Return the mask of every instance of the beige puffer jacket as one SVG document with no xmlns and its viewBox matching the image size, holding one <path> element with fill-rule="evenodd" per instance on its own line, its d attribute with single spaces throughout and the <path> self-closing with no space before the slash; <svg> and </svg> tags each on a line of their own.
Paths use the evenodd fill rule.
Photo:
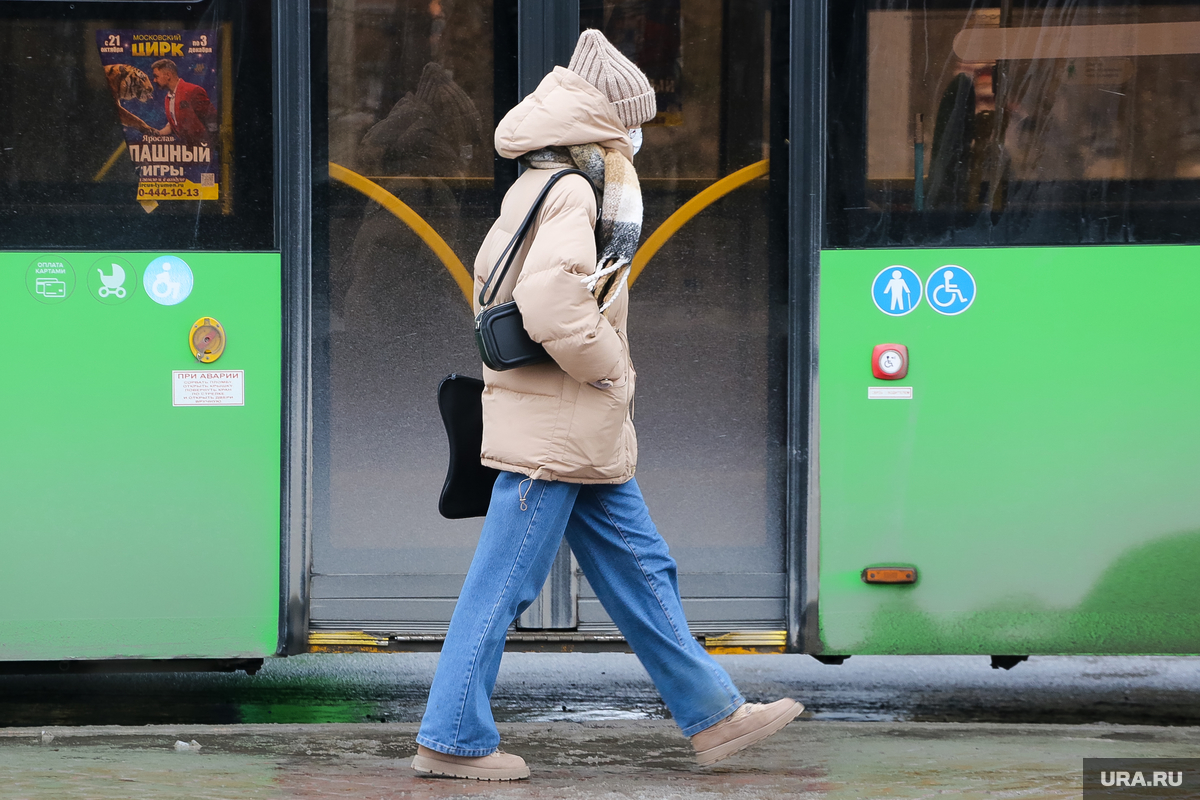
<svg viewBox="0 0 1200 800">
<path fill-rule="evenodd" d="M 482 464 L 540 479 L 582 483 L 623 483 L 634 476 L 637 450 L 633 421 L 634 374 L 625 333 L 628 292 L 623 292 L 602 315 L 595 298 L 581 280 L 596 270 L 597 253 L 594 230 L 597 216 L 596 198 L 588 182 L 580 176 L 567 176 L 553 186 L 493 303 L 515 299 L 530 337 L 544 345 L 554 361 L 500 372 L 484 369 Z M 496 150 L 510 159 L 544 147 L 596 143 L 633 158 L 627 132 L 606 97 L 577 74 L 559 67 L 501 121 L 495 133 Z M 476 313 L 480 289 L 546 182 L 557 170 L 527 169 L 505 196 L 500 215 L 485 239 L 474 264 Z"/>
</svg>

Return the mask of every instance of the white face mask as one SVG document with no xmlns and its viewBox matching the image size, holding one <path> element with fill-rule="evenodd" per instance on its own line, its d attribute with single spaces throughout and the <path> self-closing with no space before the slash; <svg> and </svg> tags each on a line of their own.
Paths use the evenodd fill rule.
<svg viewBox="0 0 1200 800">
<path fill-rule="evenodd" d="M 628 133 L 635 156 L 641 148 L 643 139 L 642 129 L 640 127 L 630 130 Z"/>
</svg>

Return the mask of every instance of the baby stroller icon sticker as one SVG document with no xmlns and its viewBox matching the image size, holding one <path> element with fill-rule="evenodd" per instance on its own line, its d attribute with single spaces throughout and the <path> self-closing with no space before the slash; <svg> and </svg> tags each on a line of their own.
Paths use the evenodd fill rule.
<svg viewBox="0 0 1200 800">
<path fill-rule="evenodd" d="M 103 285 L 99 288 L 98 293 L 101 298 L 107 298 L 110 294 L 122 300 L 125 297 L 127 292 L 123 285 L 125 280 L 125 271 L 119 264 L 111 263 L 112 275 L 106 276 L 102 268 L 98 268 L 100 279 Z"/>
<path fill-rule="evenodd" d="M 87 274 L 87 283 L 92 296 L 102 304 L 110 306 L 120 305 L 136 295 L 139 273 L 136 267 L 126 259 L 114 254 L 105 254 L 93 262 Z"/>
</svg>

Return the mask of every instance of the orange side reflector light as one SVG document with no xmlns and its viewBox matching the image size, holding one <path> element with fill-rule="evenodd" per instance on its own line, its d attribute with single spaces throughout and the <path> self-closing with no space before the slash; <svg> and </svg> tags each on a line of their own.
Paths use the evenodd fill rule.
<svg viewBox="0 0 1200 800">
<path fill-rule="evenodd" d="M 916 582 L 916 568 L 890 567 L 865 568 L 862 573 L 862 581 L 871 584 L 911 584 Z"/>
</svg>

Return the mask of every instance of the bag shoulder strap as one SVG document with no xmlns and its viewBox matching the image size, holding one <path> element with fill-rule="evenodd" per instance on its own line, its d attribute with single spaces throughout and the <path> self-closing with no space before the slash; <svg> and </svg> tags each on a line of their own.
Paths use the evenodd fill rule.
<svg viewBox="0 0 1200 800">
<path fill-rule="evenodd" d="M 554 184 L 563 177 L 574 174 L 584 177 L 595 192 L 595 185 L 586 173 L 576 168 L 568 168 L 556 172 L 545 184 L 510 242 L 501 254 L 480 291 L 478 299 L 482 310 L 490 305 L 503 282 L 521 244 L 531 228 L 541 206 Z M 490 296 L 486 297 L 489 288 L 496 277 L 499 269 L 499 276 Z M 503 268 L 499 267 L 503 261 Z"/>
</svg>

